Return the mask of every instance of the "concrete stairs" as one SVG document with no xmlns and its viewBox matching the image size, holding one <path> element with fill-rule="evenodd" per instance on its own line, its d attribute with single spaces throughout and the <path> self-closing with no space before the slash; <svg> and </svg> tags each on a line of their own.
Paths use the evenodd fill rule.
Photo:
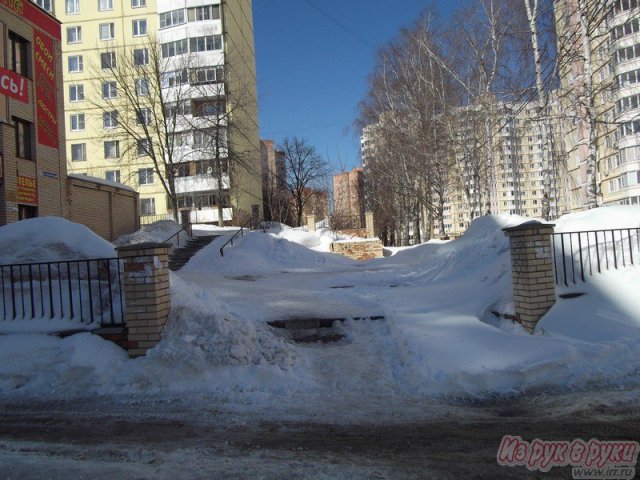
<svg viewBox="0 0 640 480">
<path fill-rule="evenodd" d="M 207 236 L 200 236 L 189 239 L 185 245 L 181 247 L 175 248 L 169 256 L 169 270 L 174 271 L 178 270 L 181 268 L 200 250 L 211 242 L 220 235 L 211 235 Z"/>
</svg>

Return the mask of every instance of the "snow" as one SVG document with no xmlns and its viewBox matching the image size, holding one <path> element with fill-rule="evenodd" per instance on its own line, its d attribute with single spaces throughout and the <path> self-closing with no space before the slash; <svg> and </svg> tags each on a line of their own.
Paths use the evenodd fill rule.
<svg viewBox="0 0 640 480">
<path fill-rule="evenodd" d="M 56 217 L 42 217 L 20 221 L 0 227 L 0 265 L 24 263 L 48 262 L 80 259 L 111 258 L 117 256 L 113 245 L 100 237 L 83 225 L 75 223 Z"/>
<path fill-rule="evenodd" d="M 121 236 L 113 242 L 117 247 L 122 246 L 148 242 L 163 243 L 175 235 L 182 230 L 182 226 L 169 219 L 142 226 L 139 230 L 131 234 Z M 181 240 L 186 237 L 186 233 L 181 236 Z M 171 239 L 175 242 L 175 237 Z"/>
<path fill-rule="evenodd" d="M 36 334 L 0 336 L 0 392 L 3 396 L 61 398 L 95 394 L 123 398 L 130 395 L 140 398 L 172 396 L 221 401 L 247 411 L 268 409 L 274 415 L 320 415 L 353 421 L 357 419 L 406 418 L 430 414 L 420 407 L 427 398 L 481 398 L 537 392 L 563 393 L 625 389 L 635 391 L 640 387 L 640 295 L 640 268 L 636 266 L 605 272 L 575 286 L 558 288 L 558 293 L 584 292 L 579 298 L 559 299 L 531 335 L 510 321 L 496 318 L 491 311 L 513 312 L 509 246 L 503 229 L 530 220 L 522 217 L 489 216 L 476 219 L 461 239 L 394 250 L 390 257 L 360 263 L 327 252 L 330 243 L 338 238 L 328 230 L 313 232 L 281 228 L 246 233 L 220 256 L 219 247 L 230 238 L 230 231 L 200 251 L 183 269 L 171 275 L 172 310 L 161 342 L 144 357 L 132 361 L 115 345 L 87 333 L 63 339 Z M 333 329 L 345 337 L 335 344 L 293 344 L 284 332 L 266 326 L 268 321 L 298 318 L 346 318 Z M 640 207 L 614 207 L 565 216 L 557 222 L 558 230 L 568 231 L 640 226 Z M 28 243 L 23 237 L 22 244 L 44 244 L 49 229 L 33 229 Z M 6 235 L 0 228 L 0 245 L 6 245 Z M 383 315 L 385 320 L 359 320 Z"/>
<path fill-rule="evenodd" d="M 80 180 L 86 181 L 124 190 L 135 192 L 136 190 L 133 188 L 124 184 L 118 182 L 107 180 L 103 178 L 96 177 L 87 175 L 75 174 L 68 174 L 69 177 L 74 178 Z"/>
</svg>

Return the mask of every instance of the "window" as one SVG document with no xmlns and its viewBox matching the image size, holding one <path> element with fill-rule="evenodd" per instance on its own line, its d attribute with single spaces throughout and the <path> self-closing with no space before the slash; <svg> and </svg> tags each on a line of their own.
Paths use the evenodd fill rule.
<svg viewBox="0 0 640 480">
<path fill-rule="evenodd" d="M 74 26 L 70 27 L 67 27 L 67 42 L 68 44 L 77 43 L 81 42 L 82 38 L 81 33 L 81 27 L 79 26 Z"/>
<path fill-rule="evenodd" d="M 138 156 L 144 156 L 149 155 L 150 151 L 150 143 L 148 139 L 137 140 L 137 146 L 136 151 Z"/>
<path fill-rule="evenodd" d="M 180 163 L 182 164 L 178 164 L 175 176 L 181 178 L 190 176 L 190 168 L 188 163 Z"/>
<path fill-rule="evenodd" d="M 205 101 L 198 101 L 194 102 L 194 109 L 193 116 L 211 116 L 223 114 L 225 111 L 225 102 L 217 100 L 207 100 Z"/>
<path fill-rule="evenodd" d="M 116 67 L 116 56 L 115 52 L 104 52 L 106 53 L 101 53 L 101 68 L 103 69 L 114 68 Z"/>
<path fill-rule="evenodd" d="M 114 128 L 118 126 L 118 111 L 112 111 L 108 112 L 103 112 L 103 128 L 107 129 L 110 128 Z"/>
<path fill-rule="evenodd" d="M 115 23 L 104 23 L 99 25 L 99 40 L 111 40 L 115 38 Z"/>
<path fill-rule="evenodd" d="M 141 96 L 148 96 L 150 93 L 150 83 L 148 78 L 140 78 L 135 80 L 135 89 L 136 95 Z"/>
<path fill-rule="evenodd" d="M 98 10 L 100 11 L 113 10 L 113 0 L 98 0 Z"/>
<path fill-rule="evenodd" d="M 146 0 L 131 0 L 131 7 L 134 8 L 138 8 L 145 7 L 146 5 Z"/>
<path fill-rule="evenodd" d="M 168 120 L 168 118 L 172 118 L 176 115 L 191 115 L 191 101 L 186 101 L 178 104 L 174 103 L 166 104 L 165 107 L 165 116 Z"/>
<path fill-rule="evenodd" d="M 141 215 L 154 215 L 155 213 L 155 199 L 153 198 L 148 198 L 144 199 L 140 199 L 140 209 Z"/>
<path fill-rule="evenodd" d="M 76 85 L 70 85 L 69 88 L 69 100 L 72 102 L 76 102 L 83 101 L 85 97 L 84 96 L 84 87 L 81 83 Z"/>
<path fill-rule="evenodd" d="M 119 156 L 119 141 L 115 140 L 109 141 L 104 141 L 104 159 L 116 158 L 120 157 Z"/>
<path fill-rule="evenodd" d="M 184 70 L 180 70 L 169 72 L 163 74 L 161 79 L 162 83 L 162 87 L 166 88 L 168 87 L 172 87 L 188 83 L 188 74 L 186 69 L 182 69 Z"/>
<path fill-rule="evenodd" d="M 144 107 L 137 111 L 136 119 L 137 123 L 143 125 L 147 125 L 151 124 L 152 120 L 152 112 L 150 108 L 149 108 Z"/>
<path fill-rule="evenodd" d="M 52 13 L 52 1 L 50 0 L 35 0 L 34 4 L 35 3 L 41 8 L 49 13 Z"/>
<path fill-rule="evenodd" d="M 105 179 L 109 181 L 114 182 L 120 183 L 121 179 L 120 174 L 120 170 L 115 170 L 111 171 L 106 171 L 105 174 Z"/>
<path fill-rule="evenodd" d="M 102 98 L 105 99 L 109 99 L 117 97 L 117 85 L 115 81 L 107 81 L 109 82 L 104 82 L 102 85 Z"/>
<path fill-rule="evenodd" d="M 133 33 L 134 36 L 143 36 L 147 35 L 147 23 L 146 19 L 138 19 L 132 21 L 132 25 Z"/>
<path fill-rule="evenodd" d="M 154 182 L 154 173 L 152 168 L 144 168 L 138 170 L 138 181 L 139 185 L 144 185 L 153 184 Z"/>
<path fill-rule="evenodd" d="M 209 36 L 195 37 L 190 39 L 190 52 L 198 52 L 216 50 L 220 50 L 222 47 L 222 39 L 221 35 L 207 35 Z"/>
<path fill-rule="evenodd" d="M 191 72 L 191 82 L 194 84 L 204 84 L 222 82 L 224 78 L 224 70 L 222 66 L 218 66 L 216 67 L 207 67 L 192 69 Z"/>
<path fill-rule="evenodd" d="M 220 19 L 220 5 L 206 5 L 208 6 L 203 6 L 191 8 L 188 9 L 188 22 L 211 20 L 209 19 Z"/>
<path fill-rule="evenodd" d="M 149 53 L 147 48 L 142 48 L 140 49 L 134 49 L 133 51 L 134 65 L 138 66 L 145 65 L 149 64 Z"/>
<path fill-rule="evenodd" d="M 166 28 L 177 25 L 184 24 L 185 20 L 184 8 L 175 10 L 159 14 L 160 28 Z"/>
<path fill-rule="evenodd" d="M 8 62 L 7 64 L 10 69 L 21 76 L 29 78 L 29 73 L 28 52 L 30 51 L 29 42 L 27 40 L 12 32 L 9 32 L 9 37 Z"/>
<path fill-rule="evenodd" d="M 65 0 L 65 8 L 66 14 L 75 14 L 80 13 L 80 0 Z"/>
<path fill-rule="evenodd" d="M 32 160 L 32 124 L 28 121 L 13 117 L 13 121 L 15 129 L 16 157 Z"/>
<path fill-rule="evenodd" d="M 85 129 L 85 115 L 84 113 L 80 113 L 78 114 L 72 114 L 70 115 L 70 119 L 71 131 L 80 131 Z"/>
<path fill-rule="evenodd" d="M 86 143 L 81 143 L 79 144 L 71 144 L 71 161 L 86 161 L 87 157 L 86 156 Z"/>
<path fill-rule="evenodd" d="M 163 58 L 166 58 L 187 53 L 188 53 L 188 43 L 187 39 L 183 39 L 177 41 L 161 44 L 161 54 Z"/>
<path fill-rule="evenodd" d="M 82 72 L 83 70 L 83 56 L 81 55 L 75 55 L 73 56 L 69 56 L 68 59 L 68 71 L 71 73 Z"/>
</svg>

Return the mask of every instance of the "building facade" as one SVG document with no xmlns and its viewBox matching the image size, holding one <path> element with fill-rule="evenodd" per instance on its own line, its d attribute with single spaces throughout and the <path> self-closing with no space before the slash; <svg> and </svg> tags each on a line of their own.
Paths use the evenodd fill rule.
<svg viewBox="0 0 640 480">
<path fill-rule="evenodd" d="M 333 215 L 334 219 L 334 223 L 342 224 L 344 223 L 348 224 L 348 228 L 360 228 L 364 223 L 365 206 L 364 203 L 364 168 L 358 167 L 349 172 L 344 172 L 333 176 L 333 192 L 334 210 Z"/>
<path fill-rule="evenodd" d="M 140 212 L 143 223 L 171 215 L 173 198 L 179 210 L 187 210 L 194 222 L 232 221 L 241 223 L 262 211 L 261 169 L 257 117 L 257 101 L 251 0 L 180 0 L 98 0 L 94 3 L 75 0 L 54 0 L 53 12 L 63 23 L 63 58 L 68 171 L 125 183 L 140 193 Z"/>
<path fill-rule="evenodd" d="M 68 216 L 68 206 L 66 196 L 66 165 L 64 136 L 60 23 L 35 5 L 28 2 L 15 1 L 11 2 L 0 2 L 0 225 L 38 216 Z"/>
<path fill-rule="evenodd" d="M 556 24 L 560 62 L 561 98 L 564 113 L 563 124 L 566 131 L 568 177 L 566 181 L 570 193 L 568 200 L 571 211 L 581 210 L 591 202 L 596 206 L 627 204 L 640 205 L 640 122 L 637 118 L 640 111 L 640 6 L 636 0 L 609 0 L 605 2 L 569 0 L 562 0 L 555 4 Z M 581 7 L 588 34 L 586 41 L 581 26 Z"/>
</svg>

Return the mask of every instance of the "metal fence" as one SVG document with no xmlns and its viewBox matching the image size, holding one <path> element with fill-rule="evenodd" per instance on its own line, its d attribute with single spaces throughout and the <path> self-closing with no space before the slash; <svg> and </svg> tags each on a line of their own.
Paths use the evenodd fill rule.
<svg viewBox="0 0 640 480">
<path fill-rule="evenodd" d="M 123 264 L 120 258 L 107 258 L 44 263 L 0 265 L 0 297 L 2 301 L 2 307 L 0 311 L 0 321 L 47 319 L 62 319 L 87 324 L 98 323 L 102 326 L 120 326 L 125 324 L 122 278 Z"/>
<path fill-rule="evenodd" d="M 555 281 L 557 285 L 563 284 L 567 286 L 571 283 L 575 284 L 579 281 L 585 282 L 586 277 L 606 270 L 623 268 L 632 265 L 640 265 L 640 228 L 626 228 L 624 229 L 600 230 L 577 232 L 557 233 L 552 234 L 552 240 L 554 256 Z"/>
</svg>

